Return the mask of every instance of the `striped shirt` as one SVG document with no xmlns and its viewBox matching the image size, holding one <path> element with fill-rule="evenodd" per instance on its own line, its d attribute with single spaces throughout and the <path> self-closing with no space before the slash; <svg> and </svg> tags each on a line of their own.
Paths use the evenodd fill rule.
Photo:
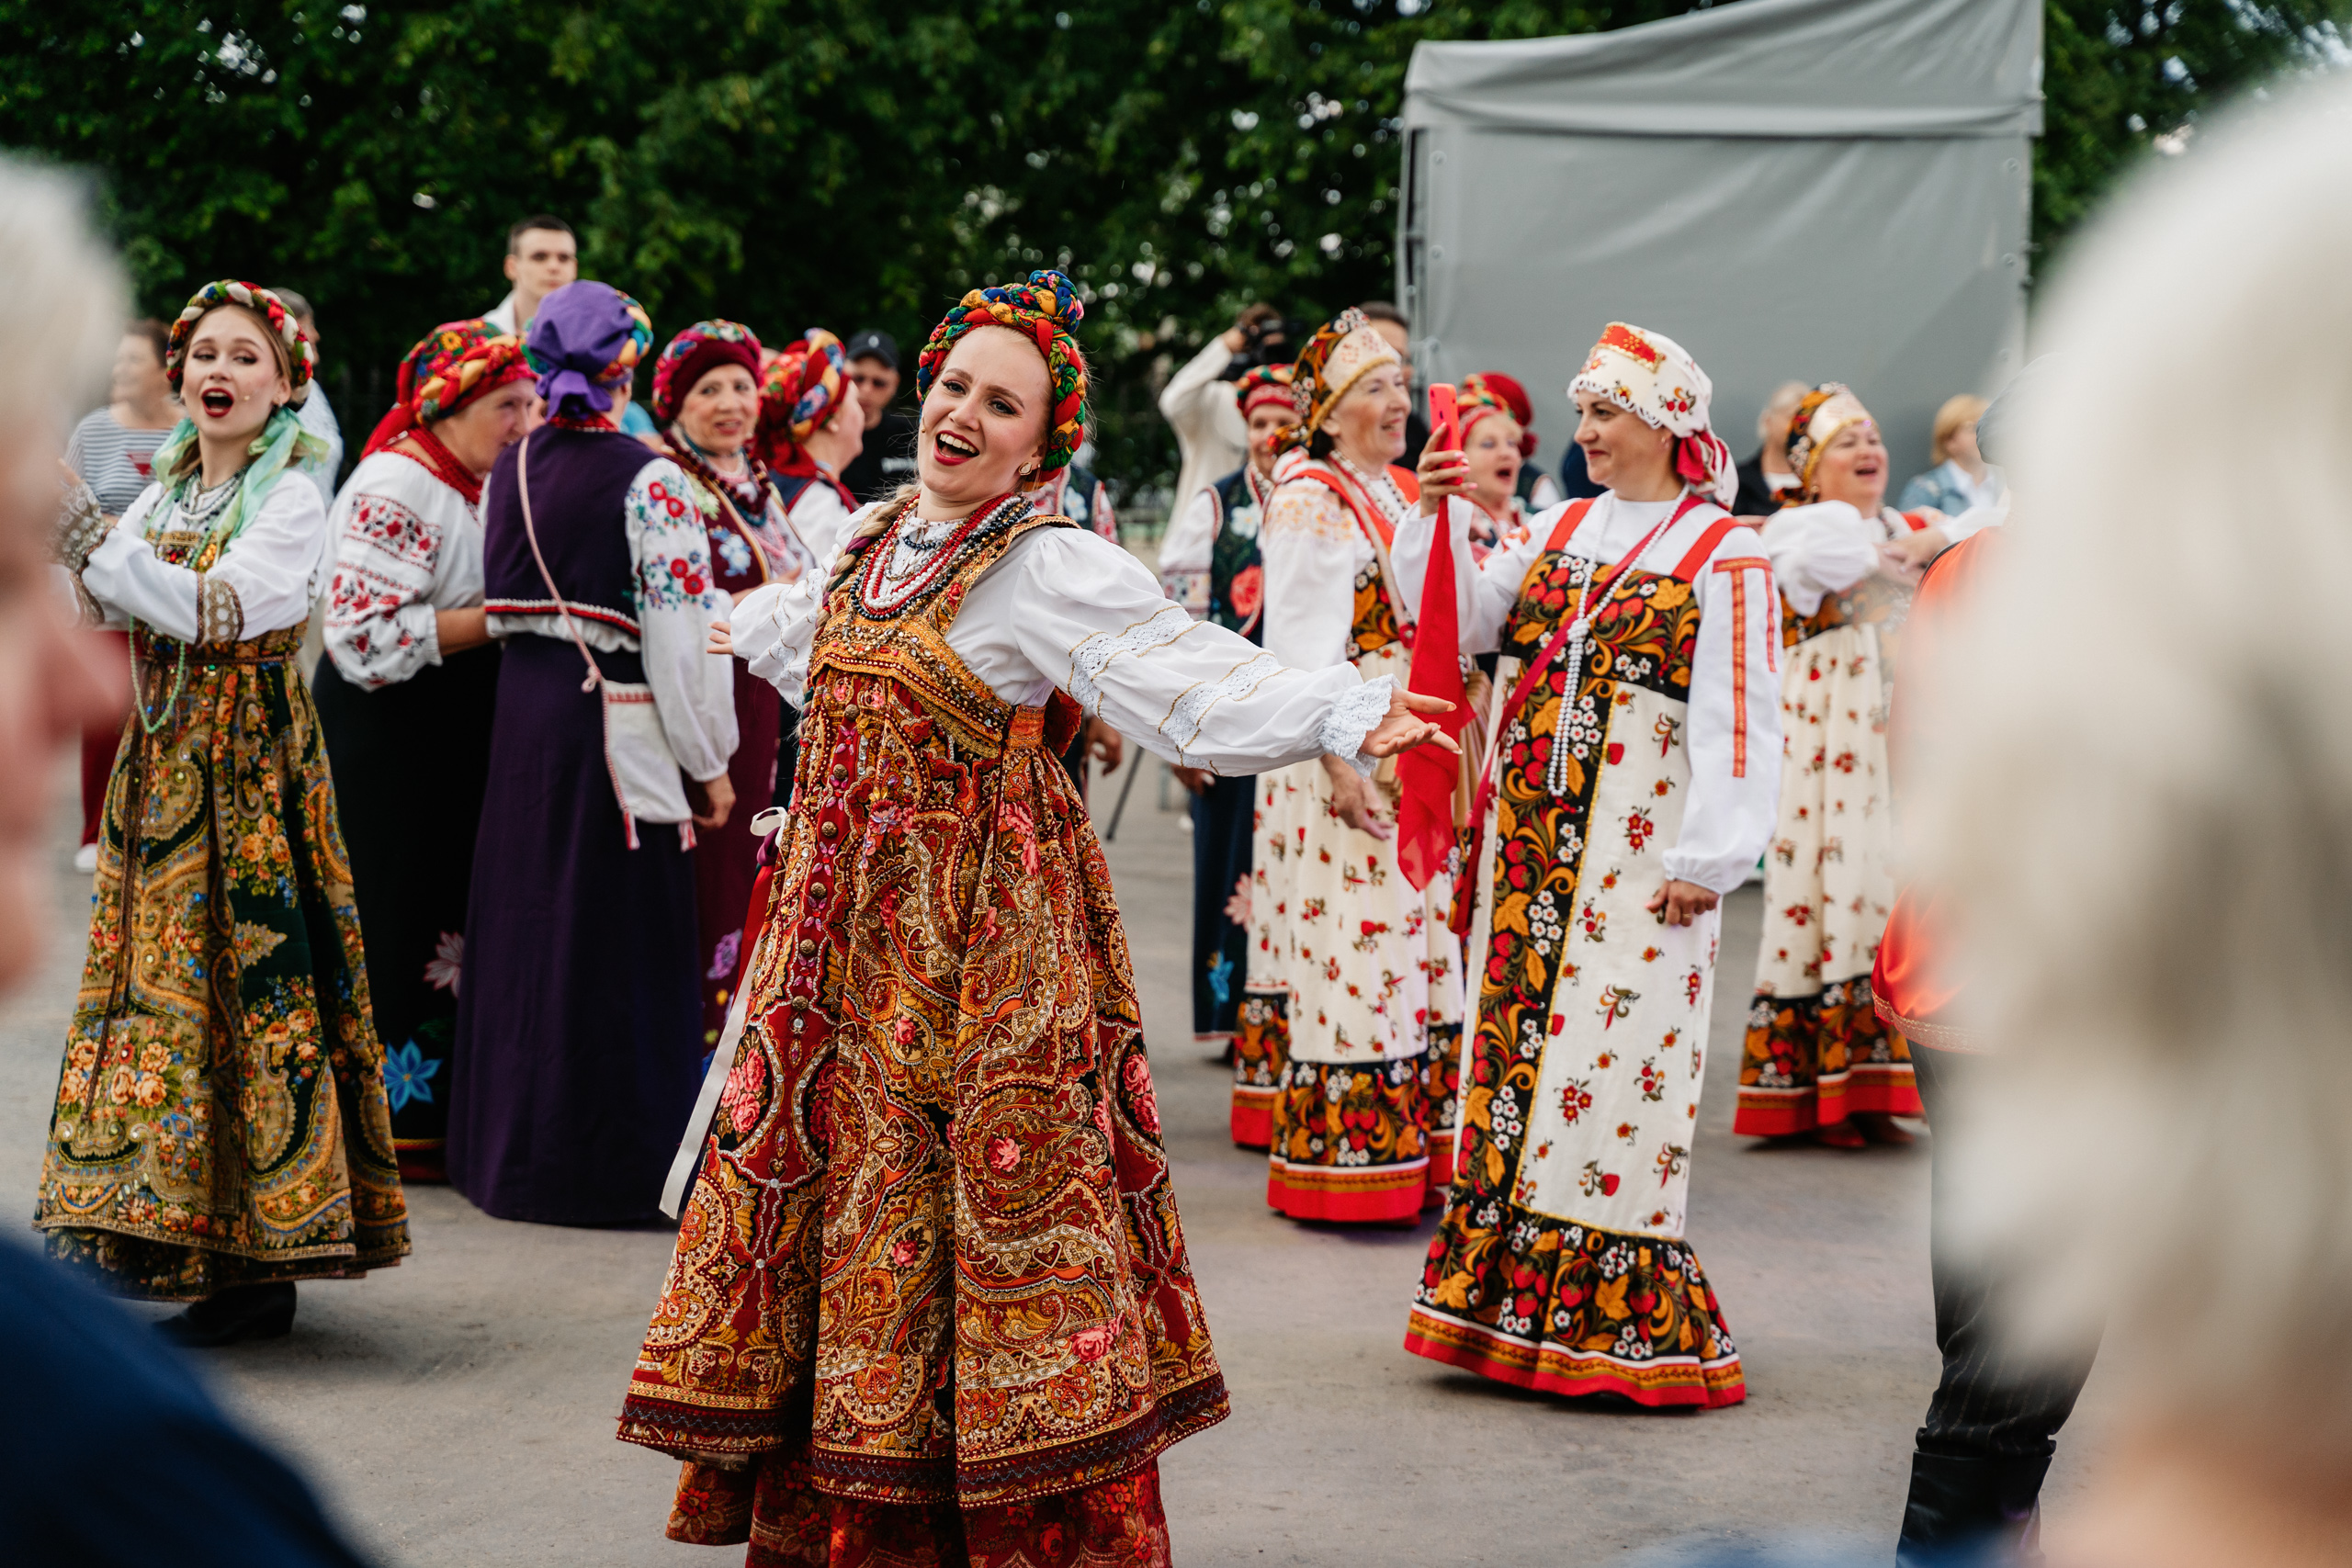
<svg viewBox="0 0 2352 1568">
<path fill-rule="evenodd" d="M 91 486 L 103 513 L 111 516 L 121 516 L 152 480 L 152 456 L 170 433 L 168 429 L 127 429 L 116 421 L 109 407 L 99 407 L 78 423 L 70 440 L 66 463 Z"/>
</svg>

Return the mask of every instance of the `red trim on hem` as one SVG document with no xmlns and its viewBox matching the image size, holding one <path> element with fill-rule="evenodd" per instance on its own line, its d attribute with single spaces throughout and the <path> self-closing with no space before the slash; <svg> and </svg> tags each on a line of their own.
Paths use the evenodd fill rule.
<svg viewBox="0 0 2352 1568">
<path fill-rule="evenodd" d="M 1361 1179 L 1350 1179 L 1344 1188 L 1289 1180 L 1280 1164 L 1270 1168 L 1267 1198 L 1270 1207 L 1292 1219 L 1361 1224 L 1411 1224 L 1419 1221 L 1429 1189 L 1428 1168 L 1423 1164 L 1385 1168 Z M 1322 1168 L 1316 1168 L 1317 1176 L 1328 1174 Z"/>
<path fill-rule="evenodd" d="M 1416 1327 L 1408 1327 L 1404 1345 L 1408 1352 L 1511 1385 L 1567 1397 L 1612 1393 L 1645 1408 L 1722 1408 L 1745 1402 L 1745 1378 L 1736 1360 L 1727 1368 L 1708 1369 L 1692 1362 L 1689 1380 L 1664 1386 L 1645 1386 L 1604 1362 L 1570 1363 L 1574 1375 L 1565 1375 L 1543 1367 L 1544 1351 L 1533 1350 L 1539 1364 L 1532 1368 L 1518 1366 L 1489 1354 L 1472 1345 L 1452 1343 L 1425 1336 Z M 1421 1321 L 1417 1310 L 1413 1322 Z"/>
<path fill-rule="evenodd" d="M 1786 1136 L 1801 1134 L 1842 1122 L 1857 1114 L 1885 1114 L 1918 1118 L 1926 1114 L 1907 1064 L 1898 1078 L 1890 1073 L 1885 1081 L 1849 1079 L 1827 1093 L 1760 1095 L 1744 1089 L 1740 1093 L 1732 1130 L 1736 1136 Z"/>
<path fill-rule="evenodd" d="M 1234 1143 L 1239 1147 L 1262 1154 L 1271 1148 L 1272 1114 L 1272 1101 L 1274 1090 L 1262 1091 L 1265 1102 L 1254 1105 L 1244 1103 L 1242 1089 L 1235 1089 L 1229 1115 L 1229 1131 Z"/>
</svg>

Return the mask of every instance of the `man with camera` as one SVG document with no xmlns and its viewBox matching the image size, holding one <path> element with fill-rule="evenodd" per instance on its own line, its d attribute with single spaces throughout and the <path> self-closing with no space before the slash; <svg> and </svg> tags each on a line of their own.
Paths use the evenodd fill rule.
<svg viewBox="0 0 2352 1568">
<path fill-rule="evenodd" d="M 1199 355 L 1172 376 L 1159 396 L 1158 407 L 1177 435 L 1182 461 L 1173 497 L 1180 507 L 1209 484 L 1242 467 L 1249 453 L 1249 433 L 1235 393 L 1234 382 L 1258 366 L 1290 362 L 1296 351 L 1286 322 L 1273 306 L 1261 301 L 1243 310 L 1233 327 L 1204 344 Z"/>
</svg>

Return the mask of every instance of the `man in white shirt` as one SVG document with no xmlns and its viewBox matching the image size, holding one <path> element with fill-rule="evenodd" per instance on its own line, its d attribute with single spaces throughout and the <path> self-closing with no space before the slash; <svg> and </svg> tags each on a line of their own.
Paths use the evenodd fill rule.
<svg viewBox="0 0 2352 1568">
<path fill-rule="evenodd" d="M 512 288 L 506 297 L 482 318 L 500 333 L 520 336 L 527 330 L 545 297 L 579 278 L 578 245 L 571 227 L 560 218 L 541 213 L 523 219 L 512 226 L 503 269 Z"/>
<path fill-rule="evenodd" d="M 1249 450 L 1249 431 L 1235 397 L 1235 380 L 1254 365 L 1287 362 L 1296 352 L 1282 317 L 1270 304 L 1257 303 L 1243 310 L 1233 328 L 1208 342 L 1195 357 L 1173 374 L 1158 399 L 1159 411 L 1177 434 L 1181 461 L 1174 498 L 1180 507 L 1203 489 L 1242 466 Z"/>
</svg>

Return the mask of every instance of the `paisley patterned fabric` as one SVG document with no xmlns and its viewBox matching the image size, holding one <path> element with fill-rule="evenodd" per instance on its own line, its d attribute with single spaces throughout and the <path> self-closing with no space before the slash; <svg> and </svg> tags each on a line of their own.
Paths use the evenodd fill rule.
<svg viewBox="0 0 2352 1568">
<path fill-rule="evenodd" d="M 168 716 L 151 735 L 133 713 L 107 789 L 87 958 L 69 1033 L 34 1218 L 53 1256 L 90 1269 L 114 1292 L 158 1300 L 196 1300 L 232 1285 L 360 1274 L 396 1263 L 411 1248 L 351 879 L 316 712 L 292 665 L 303 628 L 297 626 L 248 641 L 188 647 L 177 701 L 170 696 L 183 648 L 144 630 L 134 637 L 141 709 Z M 179 531 L 157 538 L 158 556 L 177 565 L 209 566 L 197 535 Z"/>
<path fill-rule="evenodd" d="M 673 1540 L 720 1546 L 750 1540 L 747 1568 L 1164 1568 L 1171 1562 L 1156 1461 L 1133 1474 L 1073 1492 L 1016 1503 L 964 1508 L 953 1504 L 901 1505 L 829 1496 L 812 1487 L 806 1460 L 775 1459 L 753 1469 L 729 1470 L 690 1462 L 681 1481 L 668 1534 Z"/>
<path fill-rule="evenodd" d="M 1180 1233 L 1125 943 L 1105 862 L 1057 752 L 1075 730 L 1074 705 L 1018 708 L 1001 700 L 949 650 L 945 636 L 970 584 L 1029 528 L 1067 525 L 1012 498 L 975 515 L 939 571 L 894 610 L 877 610 L 873 579 L 893 552 L 889 536 L 843 563 L 816 635 L 791 818 L 763 933 L 749 961 L 750 1021 L 682 1219 L 675 1257 L 621 1416 L 621 1437 L 687 1457 L 805 1465 L 806 1487 L 829 1497 L 974 1508 L 1076 1492 L 1141 1472 L 1170 1443 L 1224 1417 L 1227 1400 Z"/>
<path fill-rule="evenodd" d="M 1894 897 L 1886 721 L 1900 629 L 1908 611 L 1909 592 L 1873 573 L 1842 593 L 1826 594 L 1812 616 L 1800 616 L 1782 600 L 1783 672 L 1781 697 L 1784 746 L 1778 823 L 1766 863 L 1765 923 L 1744 1046 L 1735 1133 L 1760 1136 L 1799 1135 L 1864 1113 L 1922 1114 L 1908 1043 L 1877 1015 L 1870 980 Z"/>
<path fill-rule="evenodd" d="M 1626 570 L 1597 615 L 1574 702 L 1555 668 L 1503 738 L 1470 948 L 1479 965 L 1476 1031 L 1464 1055 L 1457 1171 L 1412 1309 L 1407 1348 L 1505 1382 L 1566 1394 L 1612 1393 L 1647 1405 L 1727 1405 L 1745 1397 L 1737 1353 L 1682 1226 L 1702 1078 L 1720 914 L 1711 911 L 1688 927 L 1664 926 L 1642 907 L 1664 879 L 1663 851 L 1677 841 L 1690 774 L 1683 735 L 1700 610 L 1690 584 L 1672 576 Z M 1594 563 L 1555 548 L 1533 561 L 1503 638 L 1500 688 L 1579 608 Z M 1566 793 L 1555 795 L 1546 781 L 1555 746 L 1568 748 Z"/>
</svg>

